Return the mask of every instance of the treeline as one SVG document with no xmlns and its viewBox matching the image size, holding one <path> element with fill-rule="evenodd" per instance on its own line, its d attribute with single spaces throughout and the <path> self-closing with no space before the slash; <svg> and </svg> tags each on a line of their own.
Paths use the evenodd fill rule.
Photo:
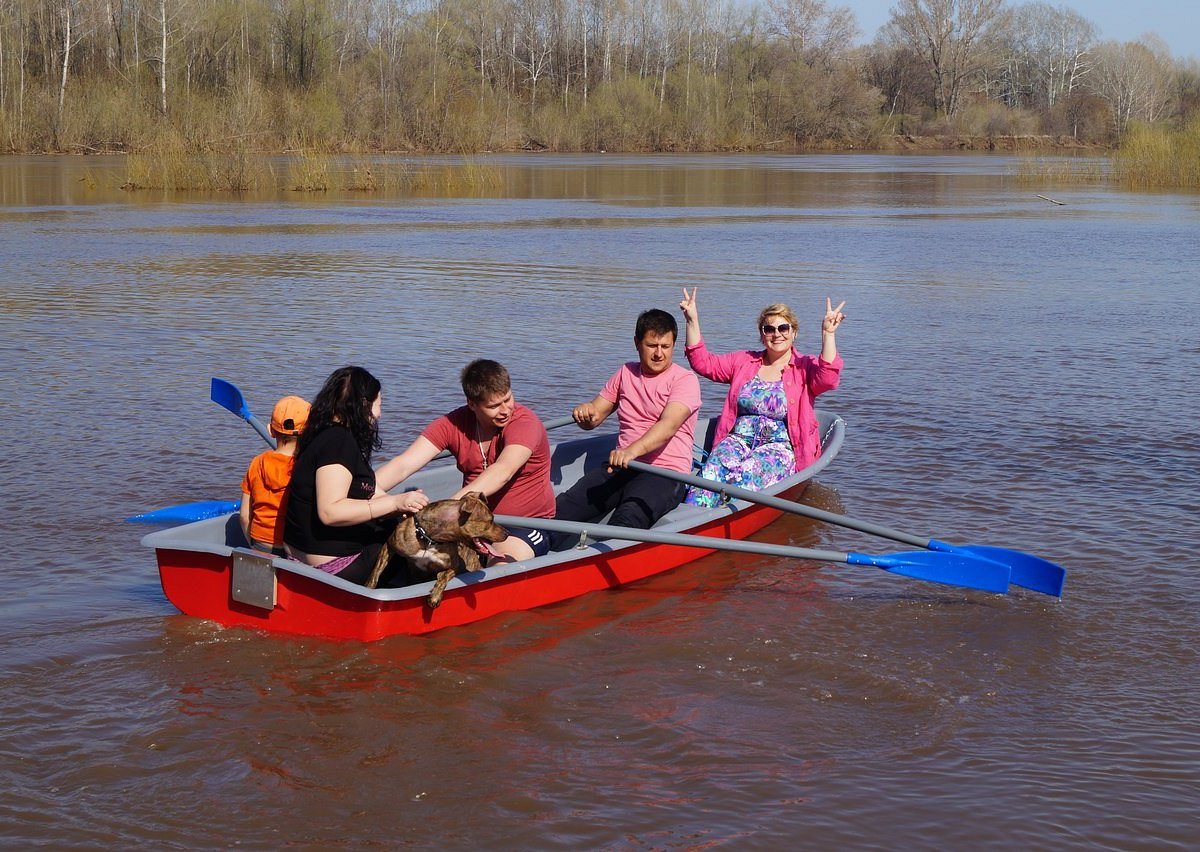
<svg viewBox="0 0 1200 852">
<path fill-rule="evenodd" d="M 1178 60 L 1154 36 L 1127 43 L 1103 42 L 1094 24 L 1067 6 L 994 0 L 897 0 L 887 25 L 865 46 L 851 11 L 815 0 L 767 0 L 759 4 L 714 0 L 0 0 L 0 148 L 12 151 L 132 151 L 170 144 L 199 150 L 476 151 L 528 148 L 559 150 L 720 150 L 877 145 L 892 134 L 1059 135 L 1090 143 L 1113 144 L 1132 121 L 1182 123 L 1200 105 L 1200 68 Z"/>
</svg>

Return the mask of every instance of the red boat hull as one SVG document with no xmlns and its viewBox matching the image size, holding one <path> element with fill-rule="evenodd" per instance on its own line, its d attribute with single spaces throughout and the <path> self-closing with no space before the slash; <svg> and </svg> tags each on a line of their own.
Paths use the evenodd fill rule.
<svg viewBox="0 0 1200 852">
<path fill-rule="evenodd" d="M 636 544 L 516 574 L 451 585 L 437 609 L 429 609 L 424 596 L 387 600 L 359 594 L 283 568 L 276 571 L 275 607 L 263 608 L 234 600 L 232 592 L 232 557 L 197 551 L 155 548 L 162 587 L 167 599 L 184 614 L 209 619 L 224 625 L 258 628 L 272 632 L 370 641 L 393 635 L 416 635 L 476 621 L 501 613 L 525 610 L 565 600 L 593 591 L 611 589 L 670 570 L 710 554 L 713 550 L 662 544 Z M 780 516 L 780 510 L 754 505 L 700 524 L 689 533 L 728 539 L 745 539 Z M 782 496 L 799 497 L 807 484 L 802 482 Z"/>
</svg>

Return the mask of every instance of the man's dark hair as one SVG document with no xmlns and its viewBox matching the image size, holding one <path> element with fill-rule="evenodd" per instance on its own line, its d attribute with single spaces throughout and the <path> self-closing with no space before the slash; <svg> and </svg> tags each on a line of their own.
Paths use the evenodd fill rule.
<svg viewBox="0 0 1200 852">
<path fill-rule="evenodd" d="M 649 332 L 653 332 L 660 336 L 670 332 L 674 340 L 678 340 L 678 328 L 677 323 L 673 315 L 661 309 L 650 309 L 641 313 L 638 317 L 635 329 L 635 342 L 640 343 Z"/>
</svg>

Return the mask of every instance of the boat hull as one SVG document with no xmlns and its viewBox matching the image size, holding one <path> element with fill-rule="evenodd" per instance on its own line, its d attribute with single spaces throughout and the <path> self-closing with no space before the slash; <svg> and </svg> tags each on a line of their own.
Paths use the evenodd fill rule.
<svg viewBox="0 0 1200 852">
<path fill-rule="evenodd" d="M 276 570 L 276 603 L 269 609 L 239 602 L 232 597 L 232 559 L 214 554 L 164 549 L 156 551 L 164 596 L 182 613 L 219 622 L 224 625 L 257 628 L 273 632 L 372 641 L 392 635 L 416 635 L 476 621 L 502 613 L 532 609 L 596 591 L 615 588 L 680 567 L 715 552 L 707 549 L 655 544 L 640 544 L 546 566 L 529 572 L 448 588 L 438 608 L 430 610 L 424 596 L 387 600 L 342 589 L 294 571 Z M 780 511 L 758 506 L 689 530 L 693 534 L 743 540 L 780 516 Z"/>
<path fill-rule="evenodd" d="M 436 610 L 426 605 L 430 582 L 398 589 L 367 589 L 290 560 L 269 558 L 230 544 L 240 537 L 236 516 L 207 520 L 146 536 L 142 543 L 155 548 L 163 593 L 180 612 L 231 626 L 249 627 L 280 633 L 369 641 L 395 635 L 416 635 L 473 622 L 502 613 L 531 609 L 597 591 L 615 588 L 671 570 L 715 552 L 697 547 L 633 542 L 601 542 L 510 566 L 497 566 L 454 578 Z M 781 511 L 751 503 L 734 502 L 710 511 L 683 505 L 655 529 L 727 539 L 746 539 L 780 516 Z M 603 462 L 612 438 L 587 438 L 555 447 L 560 482 L 570 482 L 588 466 Z M 813 474 L 831 461 L 842 439 L 843 421 L 831 415 L 824 418 L 825 450 L 819 462 L 769 491 L 777 496 L 799 498 Z M 425 490 L 431 494 L 453 482 L 453 468 Z M 252 570 L 250 585 L 266 589 L 259 595 L 245 595 L 247 562 Z"/>
</svg>

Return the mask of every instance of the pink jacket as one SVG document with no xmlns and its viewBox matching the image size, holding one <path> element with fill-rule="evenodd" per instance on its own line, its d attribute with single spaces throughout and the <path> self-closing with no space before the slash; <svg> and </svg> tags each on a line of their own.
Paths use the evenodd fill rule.
<svg viewBox="0 0 1200 852">
<path fill-rule="evenodd" d="M 810 464 L 820 456 L 819 428 L 814 409 L 815 397 L 838 386 L 843 361 L 839 353 L 831 364 L 816 356 L 802 354 L 793 348 L 792 359 L 782 375 L 784 390 L 788 402 L 787 415 L 787 428 L 796 458 L 797 471 Z M 763 363 L 764 351 L 740 351 L 718 355 L 710 354 L 702 338 L 697 344 L 685 348 L 686 357 L 695 372 L 712 381 L 729 384 L 730 388 L 715 430 L 713 446 L 730 433 L 737 415 L 737 399 L 742 386 L 757 374 Z"/>
</svg>

